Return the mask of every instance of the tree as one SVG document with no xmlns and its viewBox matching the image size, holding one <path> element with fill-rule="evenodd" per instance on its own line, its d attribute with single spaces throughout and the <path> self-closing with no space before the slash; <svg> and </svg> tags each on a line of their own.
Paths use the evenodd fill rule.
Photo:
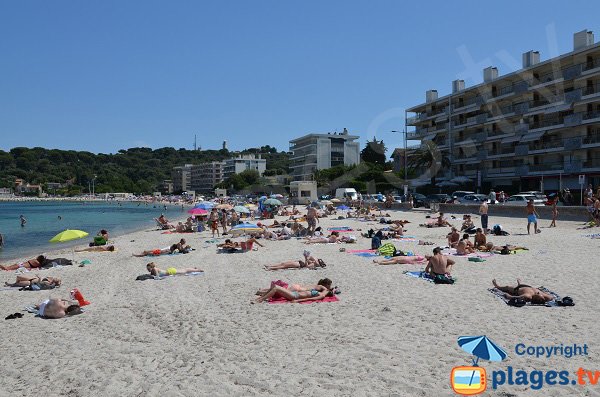
<svg viewBox="0 0 600 397">
<path fill-rule="evenodd" d="M 386 161 L 386 157 L 385 153 L 387 149 L 383 141 L 384 140 L 378 141 L 374 137 L 373 141 L 369 141 L 366 146 L 361 152 L 361 159 L 368 163 L 385 165 Z"/>
<path fill-rule="evenodd" d="M 408 161 L 408 166 L 412 168 L 414 172 L 416 168 L 425 168 L 429 175 L 431 180 L 431 184 L 435 186 L 436 176 L 440 169 L 446 169 L 450 167 L 450 159 L 440 151 L 435 143 L 431 141 L 424 141 L 421 147 L 414 152 L 410 157 Z"/>
</svg>

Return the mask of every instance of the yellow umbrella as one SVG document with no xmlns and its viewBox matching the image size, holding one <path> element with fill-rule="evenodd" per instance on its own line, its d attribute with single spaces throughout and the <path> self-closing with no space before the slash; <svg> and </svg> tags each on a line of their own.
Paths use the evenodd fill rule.
<svg viewBox="0 0 600 397">
<path fill-rule="evenodd" d="M 50 242 L 55 243 L 66 242 L 82 238 L 88 236 L 88 233 L 80 230 L 72 230 L 68 229 L 58 234 L 51 239 Z"/>
</svg>

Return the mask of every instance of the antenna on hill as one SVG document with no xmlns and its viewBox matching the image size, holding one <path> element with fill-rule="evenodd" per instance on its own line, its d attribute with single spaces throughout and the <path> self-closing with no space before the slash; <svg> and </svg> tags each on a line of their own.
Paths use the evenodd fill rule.
<svg viewBox="0 0 600 397">
<path fill-rule="evenodd" d="M 195 133 L 194 138 L 194 151 L 198 150 L 197 149 L 197 137 Z"/>
</svg>

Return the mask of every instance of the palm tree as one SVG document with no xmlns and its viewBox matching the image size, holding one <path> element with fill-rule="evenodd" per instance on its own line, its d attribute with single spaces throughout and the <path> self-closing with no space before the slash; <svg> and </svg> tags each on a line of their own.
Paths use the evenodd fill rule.
<svg viewBox="0 0 600 397">
<path fill-rule="evenodd" d="M 430 141 L 424 141 L 419 149 L 418 149 L 412 154 L 408 160 L 408 166 L 414 169 L 421 168 L 425 168 L 431 179 L 431 184 L 435 186 L 436 175 L 440 169 L 446 169 L 450 167 L 451 163 L 447 155 L 442 153 L 434 142 Z"/>
</svg>

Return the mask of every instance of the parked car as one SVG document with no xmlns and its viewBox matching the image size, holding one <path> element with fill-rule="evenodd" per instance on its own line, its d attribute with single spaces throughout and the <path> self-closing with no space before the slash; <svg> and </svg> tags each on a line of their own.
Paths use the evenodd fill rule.
<svg viewBox="0 0 600 397">
<path fill-rule="evenodd" d="M 510 197 L 504 204 L 505 205 L 524 206 L 526 206 L 528 201 L 531 199 L 534 201 L 534 205 L 544 205 L 545 201 L 546 200 L 539 199 L 532 195 L 517 194 Z"/>
<path fill-rule="evenodd" d="M 470 195 L 475 194 L 475 192 L 469 191 L 456 191 L 452 193 L 451 196 L 454 199 L 459 199 L 465 196 L 466 195 Z"/>
<path fill-rule="evenodd" d="M 415 208 L 422 207 L 426 207 L 426 202 L 427 198 L 425 195 L 417 193 L 412 193 L 413 203 L 413 207 Z"/>
<path fill-rule="evenodd" d="M 543 192 L 539 191 L 527 191 L 525 192 L 520 192 L 519 195 L 528 195 L 533 196 L 538 199 L 545 201 L 547 201 L 547 197 Z"/>
<path fill-rule="evenodd" d="M 435 203 L 451 203 L 452 201 L 452 197 L 447 194 L 431 194 L 426 197 L 425 202 L 425 206 L 430 208 L 430 204 Z"/>
<path fill-rule="evenodd" d="M 402 203 L 403 201 L 403 197 L 399 195 L 394 195 L 393 197 L 392 195 L 394 202 L 398 203 Z"/>
<path fill-rule="evenodd" d="M 468 194 L 458 199 L 458 203 L 461 204 L 475 204 L 485 202 L 489 202 L 489 199 L 487 195 L 481 194 Z"/>
</svg>

